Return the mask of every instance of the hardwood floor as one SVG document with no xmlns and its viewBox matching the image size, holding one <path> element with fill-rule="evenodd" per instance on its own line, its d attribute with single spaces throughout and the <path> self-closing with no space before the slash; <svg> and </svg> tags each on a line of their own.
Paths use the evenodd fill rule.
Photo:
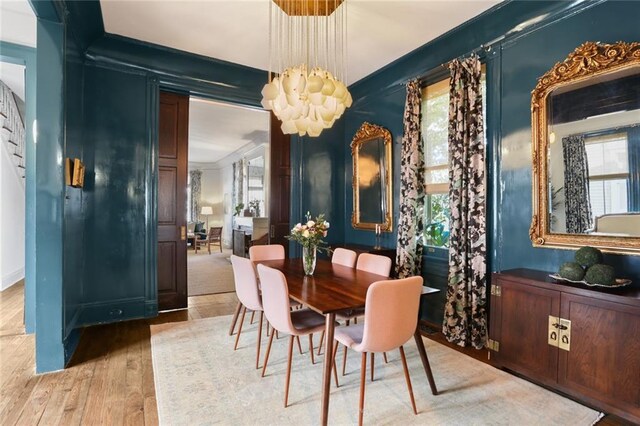
<svg viewBox="0 0 640 426">
<path fill-rule="evenodd" d="M 150 345 L 149 324 L 191 320 L 201 318 L 232 314 L 237 302 L 235 293 L 190 297 L 188 310 L 163 313 L 156 318 L 96 326 L 85 329 L 77 349 L 67 369 L 58 372 L 35 376 L 34 336 L 24 334 L 23 317 L 23 284 L 17 284 L 0 293 L 0 425 L 24 424 L 35 425 L 98 425 L 153 425 L 158 424 Z"/>
<path fill-rule="evenodd" d="M 237 302 L 236 293 L 230 293 L 190 297 L 188 310 L 163 313 L 156 318 L 89 327 L 84 332 L 70 365 L 63 371 L 35 376 L 34 336 L 24 334 L 23 317 L 23 284 L 17 284 L 0 293 L 0 425 L 26 424 L 31 425 L 154 425 L 158 423 L 150 345 L 149 324 L 183 321 L 232 314 Z M 631 424 L 614 416 L 606 416 L 598 424 L 619 426 Z M 446 344 L 441 333 L 425 334 L 428 338 Z M 484 352 L 474 357 L 486 362 Z"/>
</svg>

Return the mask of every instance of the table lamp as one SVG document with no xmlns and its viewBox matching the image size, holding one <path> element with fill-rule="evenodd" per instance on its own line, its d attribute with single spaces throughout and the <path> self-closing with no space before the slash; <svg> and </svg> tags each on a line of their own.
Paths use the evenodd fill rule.
<svg viewBox="0 0 640 426">
<path fill-rule="evenodd" d="M 206 229 L 207 235 L 209 232 L 209 228 L 208 217 L 213 214 L 213 211 L 211 206 L 203 206 L 201 209 L 201 215 L 206 216 L 206 222 L 207 224 Z"/>
</svg>

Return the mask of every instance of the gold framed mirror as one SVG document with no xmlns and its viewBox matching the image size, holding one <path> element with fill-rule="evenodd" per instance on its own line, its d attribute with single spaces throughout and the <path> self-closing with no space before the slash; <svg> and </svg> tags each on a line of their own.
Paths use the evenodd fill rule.
<svg viewBox="0 0 640 426">
<path fill-rule="evenodd" d="M 392 193 L 392 142 L 391 133 L 383 127 L 364 122 L 354 136 L 351 145 L 353 164 L 353 202 L 352 225 L 355 229 L 375 230 L 378 224 L 382 232 L 392 232 L 392 208 L 393 204 Z"/>
<path fill-rule="evenodd" d="M 541 77 L 532 93 L 532 155 L 533 213 L 529 235 L 535 247 L 577 248 L 588 245 L 610 252 L 640 255 L 640 43 L 619 42 L 614 44 L 586 42 Z"/>
</svg>

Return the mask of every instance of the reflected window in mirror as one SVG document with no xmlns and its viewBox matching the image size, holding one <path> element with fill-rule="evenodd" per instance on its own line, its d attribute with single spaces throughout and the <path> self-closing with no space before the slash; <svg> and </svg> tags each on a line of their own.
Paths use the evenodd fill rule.
<svg viewBox="0 0 640 426">
<path fill-rule="evenodd" d="M 449 150 L 448 142 L 450 78 L 446 78 L 427 85 L 422 88 L 422 112 L 421 133 L 425 155 L 425 175 L 424 244 L 429 246 L 445 248 L 449 246 L 449 219 L 450 215 L 449 196 Z M 483 63 L 482 68 L 481 83 L 483 99 L 483 112 L 486 119 L 486 68 Z"/>
</svg>

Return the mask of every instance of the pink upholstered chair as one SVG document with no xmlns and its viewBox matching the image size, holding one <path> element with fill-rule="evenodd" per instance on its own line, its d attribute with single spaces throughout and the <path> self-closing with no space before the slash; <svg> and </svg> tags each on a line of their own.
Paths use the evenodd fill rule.
<svg viewBox="0 0 640 426">
<path fill-rule="evenodd" d="M 287 282 L 285 276 L 278 270 L 259 264 L 257 268 L 262 286 L 262 296 L 264 312 L 269 322 L 273 328 L 281 333 L 289 334 L 289 343 L 284 403 L 285 409 L 288 404 L 288 398 L 294 337 L 308 335 L 309 337 L 311 358 L 313 362 L 312 334 L 325 328 L 325 317 L 307 309 L 291 311 L 289 307 L 289 295 Z M 275 333 L 271 333 L 263 365 L 262 376 L 264 377 L 272 343 Z"/>
<path fill-rule="evenodd" d="M 342 248 L 336 248 L 333 253 L 331 260 L 332 264 L 338 264 L 344 266 L 353 268 L 355 266 L 357 257 L 357 253 L 354 251 Z"/>
<path fill-rule="evenodd" d="M 251 246 L 249 249 L 249 257 L 251 261 L 256 262 L 272 260 L 278 260 L 285 259 L 285 251 L 284 246 L 277 244 L 273 244 L 271 245 L 261 245 Z"/>
<path fill-rule="evenodd" d="M 417 412 L 403 346 L 414 334 L 417 326 L 418 312 L 423 280 L 421 277 L 411 277 L 397 280 L 380 281 L 371 285 L 367 292 L 364 324 L 337 327 L 335 331 L 335 340 L 349 348 L 362 353 L 360 387 L 359 424 L 362 425 L 363 419 L 366 367 L 366 355 L 370 352 L 372 363 L 374 352 L 384 352 L 398 348 L 401 356 L 405 377 L 413 411 Z"/>
<path fill-rule="evenodd" d="M 391 269 L 392 262 L 389 257 L 367 253 L 362 253 L 357 260 L 356 269 L 361 270 L 380 275 L 388 277 L 390 273 Z"/>
<path fill-rule="evenodd" d="M 247 309 L 251 311 L 260 313 L 259 326 L 257 340 L 256 369 L 259 369 L 259 361 L 263 320 L 264 315 L 261 297 L 259 293 L 257 280 L 253 264 L 251 260 L 245 258 L 232 255 L 231 260 L 234 276 L 236 293 L 239 300 L 243 307 L 242 313 L 234 347 L 236 351 L 242 330 L 244 320 Z"/>
<path fill-rule="evenodd" d="M 356 269 L 384 276 L 389 277 L 391 270 L 392 261 L 389 257 L 367 253 L 363 253 L 358 256 L 356 267 Z M 364 313 L 364 309 L 357 309 L 348 311 L 338 312 L 336 316 L 338 320 L 346 322 L 348 326 L 352 320 L 357 322 L 357 318 L 362 316 Z M 347 354 L 347 348 L 345 347 L 344 351 L 342 371 L 343 376 L 345 373 Z M 385 362 L 387 362 L 387 357 L 386 353 L 383 353 Z"/>
</svg>

